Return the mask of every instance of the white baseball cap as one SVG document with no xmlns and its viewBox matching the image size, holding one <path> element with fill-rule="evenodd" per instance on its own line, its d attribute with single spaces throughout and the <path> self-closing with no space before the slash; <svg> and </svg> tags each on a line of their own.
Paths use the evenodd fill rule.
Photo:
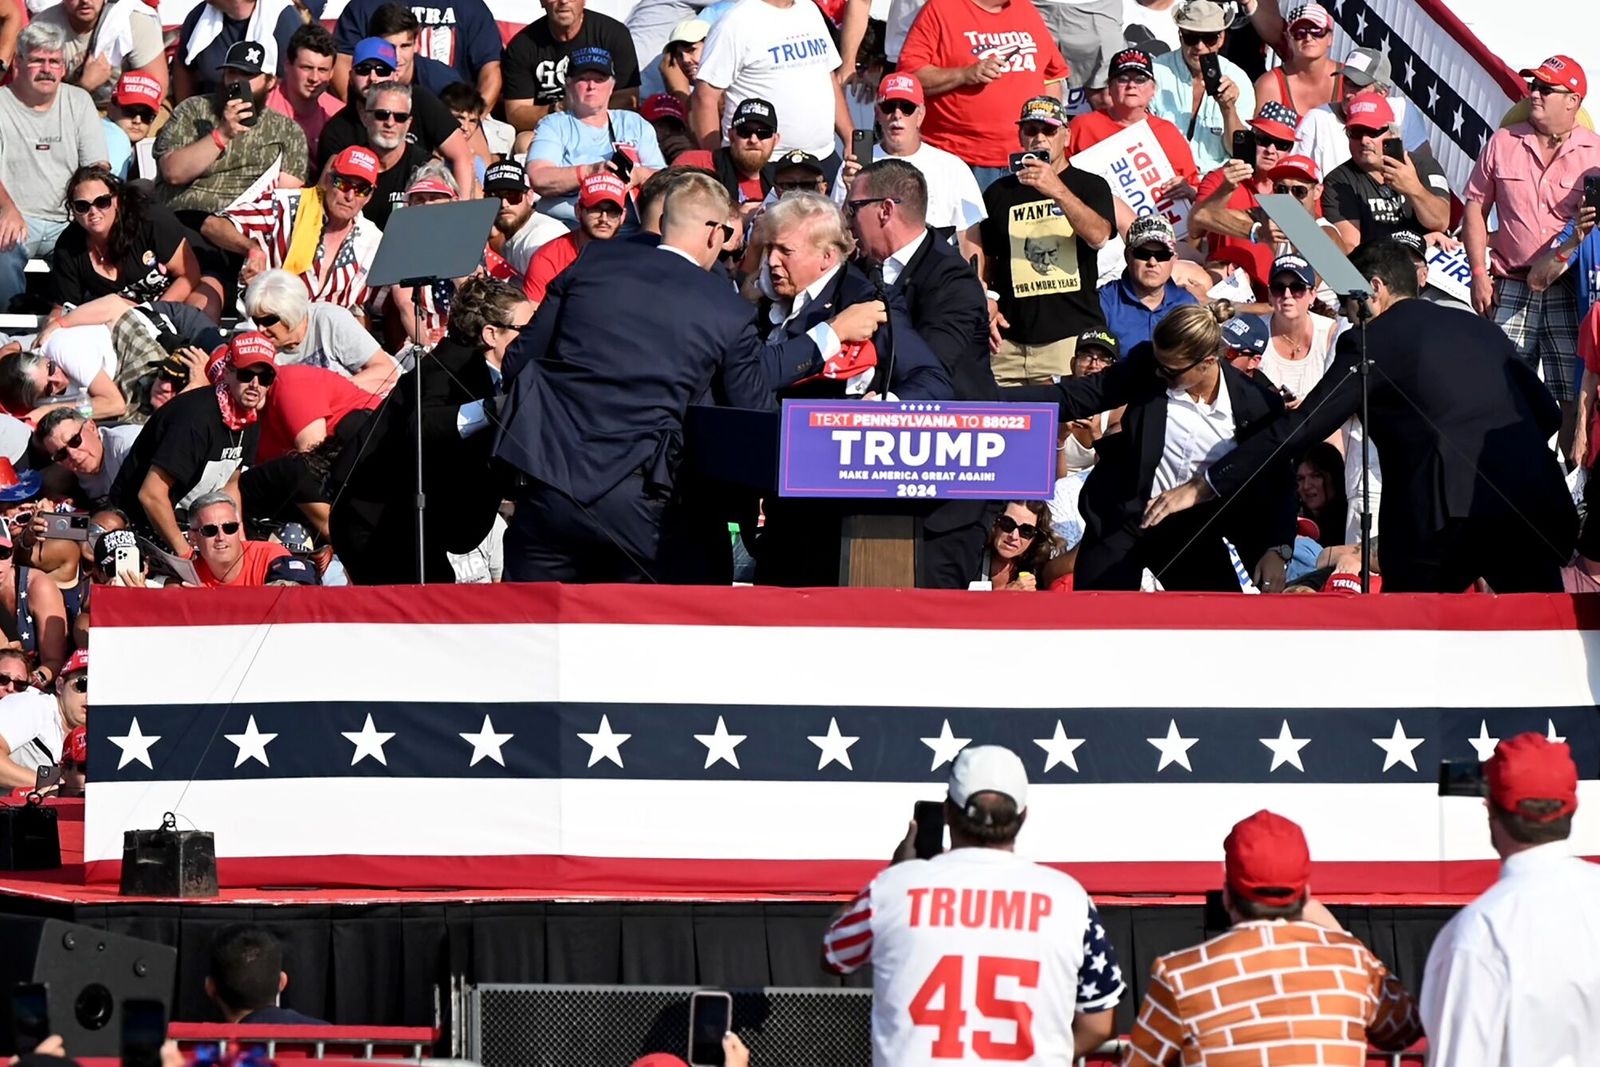
<svg viewBox="0 0 1600 1067">
<path fill-rule="evenodd" d="M 1002 746 L 988 745 L 964 748 L 954 761 L 949 783 L 949 797 L 956 806 L 965 810 L 970 798 L 979 793 L 992 792 L 1003 794 L 1015 803 L 1019 813 L 1025 810 L 1028 785 L 1027 775 L 1021 759 L 1009 749 Z"/>
<path fill-rule="evenodd" d="M 681 20 L 674 26 L 667 44 L 685 43 L 692 44 L 705 40 L 709 33 L 710 23 L 702 19 L 692 17 Z"/>
</svg>

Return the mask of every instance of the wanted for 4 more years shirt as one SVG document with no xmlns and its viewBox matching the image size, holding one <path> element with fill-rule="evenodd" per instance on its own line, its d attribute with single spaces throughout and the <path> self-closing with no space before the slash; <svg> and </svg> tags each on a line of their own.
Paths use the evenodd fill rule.
<svg viewBox="0 0 1600 1067">
<path fill-rule="evenodd" d="M 1018 344 L 1048 344 L 1104 324 L 1096 288 L 1097 250 L 1080 236 L 1055 201 L 1008 174 L 991 184 L 983 195 L 988 215 L 979 230 L 986 261 L 990 264 L 989 283 L 999 296 L 999 309 L 1010 325 L 1001 331 L 1004 338 Z M 1070 166 L 1060 176 L 1067 189 L 1109 222 L 1115 223 L 1111 187 L 1100 176 Z"/>
</svg>

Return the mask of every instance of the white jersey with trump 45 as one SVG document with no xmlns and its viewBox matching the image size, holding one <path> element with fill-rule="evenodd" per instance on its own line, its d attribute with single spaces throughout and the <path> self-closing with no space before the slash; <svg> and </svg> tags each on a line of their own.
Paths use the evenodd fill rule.
<svg viewBox="0 0 1600 1067">
<path fill-rule="evenodd" d="M 1073 1061 L 1073 1015 L 1113 1009 L 1124 988 L 1121 971 L 1091 899 L 1074 878 L 997 848 L 957 848 L 927 861 L 909 861 L 887 868 L 849 905 L 824 936 L 826 966 L 843 975 L 871 963 L 874 969 L 873 1067 L 947 1067 L 952 1064 L 1007 1063 L 1062 1067 Z"/>
</svg>

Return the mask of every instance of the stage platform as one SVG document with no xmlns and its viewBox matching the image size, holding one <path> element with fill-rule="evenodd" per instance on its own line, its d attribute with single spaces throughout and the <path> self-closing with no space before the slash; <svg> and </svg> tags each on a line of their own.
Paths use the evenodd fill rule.
<svg viewBox="0 0 1600 1067">
<path fill-rule="evenodd" d="M 440 1010 L 452 985 L 498 982 L 684 986 L 701 985 L 724 988 L 866 986 L 866 973 L 841 982 L 818 967 L 820 939 L 840 899 L 565 899 L 536 889 L 400 890 L 231 887 L 210 901 L 120 897 L 113 884 L 83 884 L 81 801 L 58 801 L 65 865 L 51 872 L 0 872 L 0 913 L 61 919 L 177 946 L 179 958 L 175 1019 L 190 1022 L 217 1021 L 202 989 L 209 939 L 223 924 L 245 921 L 266 925 L 286 943 L 291 980 L 282 1004 L 345 1025 L 425 1026 L 452 1023 Z M 1136 992 L 1119 1008 L 1118 1032 L 1126 1032 L 1153 958 L 1207 937 L 1202 898 L 1193 895 L 1101 896 L 1096 901 Z M 1442 898 L 1348 897 L 1334 899 L 1334 913 L 1415 988 L 1432 938 L 1463 900 Z"/>
</svg>

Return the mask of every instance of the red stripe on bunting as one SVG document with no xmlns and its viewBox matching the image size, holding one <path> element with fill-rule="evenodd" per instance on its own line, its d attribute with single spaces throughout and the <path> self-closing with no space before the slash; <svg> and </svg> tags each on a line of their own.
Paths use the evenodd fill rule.
<svg viewBox="0 0 1600 1067">
<path fill-rule="evenodd" d="M 590 896 L 635 899 L 737 899 L 840 900 L 853 896 L 885 867 L 882 861 L 706 860 L 514 855 L 498 856 L 340 856 L 229 858 L 218 860 L 220 884 L 229 887 L 315 885 L 330 891 L 348 888 L 419 887 L 437 879 L 440 888 L 462 891 L 511 888 L 534 897 Z M 1472 897 L 1492 884 L 1498 875 L 1498 861 L 1446 862 L 1318 862 L 1312 880 L 1319 898 L 1388 896 L 1396 904 Z M 1052 865 L 1074 876 L 1093 894 L 1197 895 L 1220 886 L 1221 862 L 1177 862 L 1169 863 L 1080 863 Z M 88 883 L 115 883 L 120 879 L 120 861 L 99 861 L 86 864 Z"/>
<path fill-rule="evenodd" d="M 1517 73 L 1481 41 L 1450 9 L 1442 0 L 1411 0 L 1411 2 L 1468 53 L 1477 64 L 1505 90 L 1512 101 L 1521 100 L 1526 94 L 1526 84 Z M 1544 57 L 1527 57 L 1531 63 L 1536 63 Z"/>
<path fill-rule="evenodd" d="M 867 589 L 786 589 L 668 586 L 570 586 L 544 583 L 523 585 L 411 586 L 316 589 L 279 587 L 252 589 L 156 591 L 104 587 L 96 596 L 96 629 L 116 627 L 323 624 L 606 624 L 751 627 L 768 626 L 1016 630 L 1175 629 L 1449 631 L 1600 630 L 1600 597 L 1557 595 L 1393 595 L 1245 596 L 1229 594 L 1080 593 L 1027 597 L 948 591 Z"/>
</svg>

